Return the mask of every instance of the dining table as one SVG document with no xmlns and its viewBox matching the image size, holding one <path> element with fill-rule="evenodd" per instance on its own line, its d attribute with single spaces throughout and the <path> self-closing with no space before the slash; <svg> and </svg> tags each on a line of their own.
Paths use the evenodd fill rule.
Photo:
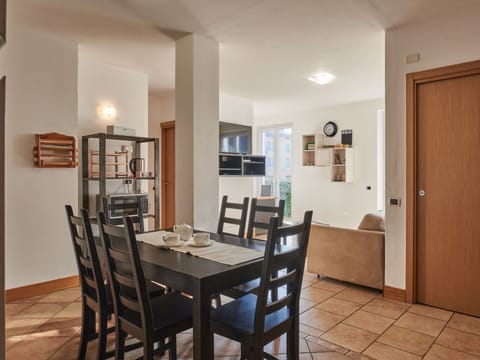
<svg viewBox="0 0 480 360">
<path fill-rule="evenodd" d="M 189 252 L 176 251 L 172 248 L 156 246 L 146 242 L 137 241 L 140 256 L 146 278 L 175 290 L 180 291 L 192 297 L 193 305 L 193 359 L 214 359 L 214 345 L 210 322 L 213 296 L 233 287 L 257 278 L 261 275 L 263 256 L 266 242 L 262 240 L 247 239 L 225 234 L 210 233 L 210 238 L 216 242 L 259 251 L 259 256 L 255 259 L 233 265 L 229 265 L 193 255 Z M 280 252 L 285 245 L 278 244 Z M 164 232 L 158 231 L 158 237 Z M 156 233 L 151 231 L 149 237 Z"/>
</svg>

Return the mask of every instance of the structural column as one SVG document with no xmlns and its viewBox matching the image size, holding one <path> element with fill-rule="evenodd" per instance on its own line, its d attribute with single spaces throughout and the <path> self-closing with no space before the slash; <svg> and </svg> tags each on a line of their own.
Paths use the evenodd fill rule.
<svg viewBox="0 0 480 360">
<path fill-rule="evenodd" d="M 219 112 L 219 50 L 218 43 L 211 39 L 197 34 L 190 34 L 176 41 L 176 100 L 175 167 L 176 223 L 185 222 L 193 225 L 198 229 L 215 231 L 218 214 L 218 134 Z"/>
</svg>

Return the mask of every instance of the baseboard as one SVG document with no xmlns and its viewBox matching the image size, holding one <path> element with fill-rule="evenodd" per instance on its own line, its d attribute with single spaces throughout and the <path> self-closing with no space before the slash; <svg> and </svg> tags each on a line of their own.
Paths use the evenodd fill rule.
<svg viewBox="0 0 480 360">
<path fill-rule="evenodd" d="M 388 286 L 384 286 L 383 291 L 383 295 L 385 299 L 398 301 L 401 302 L 406 302 L 406 290 Z"/>
<path fill-rule="evenodd" d="M 52 292 L 73 287 L 79 286 L 79 277 L 77 274 L 76 276 L 72 276 L 34 284 L 6 290 L 5 294 L 5 298 L 7 303 L 13 301 L 19 300 L 27 298 L 46 294 Z"/>
</svg>

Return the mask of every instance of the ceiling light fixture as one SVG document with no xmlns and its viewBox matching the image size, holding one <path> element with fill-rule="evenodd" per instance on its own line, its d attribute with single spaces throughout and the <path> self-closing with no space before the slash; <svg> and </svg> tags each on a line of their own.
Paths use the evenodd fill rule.
<svg viewBox="0 0 480 360">
<path fill-rule="evenodd" d="M 320 85 L 324 85 L 327 84 L 331 82 L 335 79 L 335 76 L 333 74 L 324 72 L 322 73 L 318 73 L 311 76 L 308 79 L 313 82 Z"/>
</svg>

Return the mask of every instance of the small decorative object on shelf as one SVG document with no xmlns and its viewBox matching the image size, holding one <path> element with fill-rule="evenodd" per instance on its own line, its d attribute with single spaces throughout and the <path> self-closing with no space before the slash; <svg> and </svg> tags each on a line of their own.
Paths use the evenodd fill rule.
<svg viewBox="0 0 480 360">
<path fill-rule="evenodd" d="M 35 145 L 33 149 L 34 161 L 34 166 L 42 168 L 75 168 L 78 164 L 76 140 L 75 137 L 61 134 L 53 132 L 54 133 L 38 134 L 35 135 Z"/>
<path fill-rule="evenodd" d="M 314 150 L 315 148 L 315 144 L 314 142 L 310 142 L 306 144 L 306 150 Z"/>
<path fill-rule="evenodd" d="M 341 142 L 344 146 L 345 147 L 351 147 L 353 143 L 353 131 L 350 129 L 346 130 L 342 130 L 341 133 Z"/>
</svg>

